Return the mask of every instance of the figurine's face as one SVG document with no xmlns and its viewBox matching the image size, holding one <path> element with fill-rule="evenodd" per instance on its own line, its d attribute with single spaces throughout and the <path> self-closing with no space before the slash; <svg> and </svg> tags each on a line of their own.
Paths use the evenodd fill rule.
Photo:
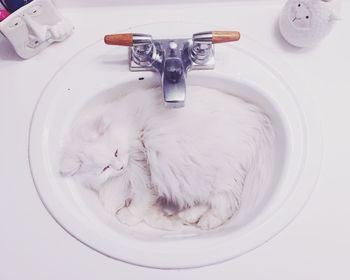
<svg viewBox="0 0 350 280">
<path fill-rule="evenodd" d="M 56 38 L 52 32 L 51 27 L 62 21 L 62 17 L 57 12 L 55 8 L 50 1 L 44 1 L 38 0 L 32 2 L 13 13 L 7 19 L 1 23 L 0 28 L 1 32 L 6 36 L 15 48 L 19 55 L 25 58 L 30 57 L 39 52 L 43 48 L 42 44 L 51 38 Z"/>
<path fill-rule="evenodd" d="M 311 24 L 312 16 L 311 12 L 306 2 L 304 1 L 299 1 L 295 0 L 297 1 L 291 1 L 291 3 L 289 7 L 289 19 L 294 27 L 298 28 L 307 29 L 311 28 Z"/>
</svg>

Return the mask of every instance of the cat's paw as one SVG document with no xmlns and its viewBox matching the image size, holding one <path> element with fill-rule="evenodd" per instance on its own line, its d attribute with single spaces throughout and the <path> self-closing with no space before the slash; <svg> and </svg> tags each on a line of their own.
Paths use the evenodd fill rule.
<svg viewBox="0 0 350 280">
<path fill-rule="evenodd" d="M 169 231 L 174 231 L 179 229 L 184 225 L 178 220 L 176 220 L 169 217 L 165 217 L 165 216 L 158 220 L 153 220 L 147 219 L 145 220 L 146 224 L 156 229 L 164 230 Z"/>
<path fill-rule="evenodd" d="M 164 230 L 170 231 L 174 231 L 180 229 L 183 225 L 181 221 L 175 216 L 167 216 L 159 210 L 150 210 L 144 218 L 145 223 L 154 228 Z"/>
<path fill-rule="evenodd" d="M 198 222 L 201 217 L 208 209 L 208 207 L 204 205 L 197 205 L 199 206 L 194 206 L 183 210 L 178 213 L 178 216 L 184 224 L 194 224 Z"/>
<path fill-rule="evenodd" d="M 204 230 L 208 230 L 216 228 L 223 224 L 224 222 L 226 222 L 219 218 L 209 211 L 210 212 L 205 213 L 199 220 L 197 224 L 198 226 L 199 227 Z"/>
<path fill-rule="evenodd" d="M 103 207 L 109 214 L 114 215 L 118 212 L 118 210 L 122 208 L 125 205 L 123 204 L 118 204 L 117 201 L 112 198 L 105 195 L 99 195 L 99 199 L 103 206 Z"/>
<path fill-rule="evenodd" d="M 99 193 L 99 199 L 105 210 L 109 213 L 113 215 L 117 213 L 119 209 L 123 208 L 125 205 L 125 199 L 118 196 L 114 191 L 109 188 L 102 188 Z"/>
<path fill-rule="evenodd" d="M 129 226 L 134 226 L 142 222 L 143 218 L 139 216 L 133 214 L 128 208 L 129 207 L 124 207 L 117 212 L 117 217 L 120 222 Z"/>
</svg>

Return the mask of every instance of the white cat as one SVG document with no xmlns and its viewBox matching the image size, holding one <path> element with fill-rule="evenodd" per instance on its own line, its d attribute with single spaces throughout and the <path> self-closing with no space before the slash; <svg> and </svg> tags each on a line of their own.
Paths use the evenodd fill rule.
<svg viewBox="0 0 350 280">
<path fill-rule="evenodd" d="M 316 45 L 319 42 L 329 33 L 335 20 L 339 18 L 339 13 L 341 1 L 339 0 L 288 0 L 285 5 L 279 20 L 280 31 L 285 40 L 291 44 L 298 47 L 308 47 Z"/>
<path fill-rule="evenodd" d="M 110 212 L 116 213 L 119 220 L 130 225 L 144 221 L 154 227 L 166 229 L 178 228 L 179 222 L 186 224 L 194 224 L 203 229 L 211 229 L 220 226 L 238 212 L 244 188 L 257 188 L 268 183 L 272 165 L 274 133 L 269 118 L 255 106 L 233 96 L 211 89 L 194 86 L 189 86 L 186 107 L 181 109 L 169 109 L 164 106 L 159 88 L 132 92 L 110 103 L 96 108 L 80 118 L 73 127 L 70 139 L 65 146 L 61 164 L 61 173 L 66 176 L 76 175 L 85 184 L 99 191 L 101 201 Z M 169 214 L 161 205 L 171 205 L 175 210 Z"/>
</svg>

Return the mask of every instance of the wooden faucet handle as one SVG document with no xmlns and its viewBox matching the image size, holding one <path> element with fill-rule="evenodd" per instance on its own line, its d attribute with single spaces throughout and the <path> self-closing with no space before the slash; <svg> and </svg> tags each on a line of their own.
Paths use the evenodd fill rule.
<svg viewBox="0 0 350 280">
<path fill-rule="evenodd" d="M 240 38 L 240 33 L 236 31 L 213 31 L 212 34 L 212 42 L 213 44 L 230 42 L 234 41 L 238 41 Z"/>
<path fill-rule="evenodd" d="M 104 38 L 104 40 L 105 44 L 109 45 L 128 46 L 133 46 L 133 33 L 127 33 L 123 34 L 116 34 L 106 35 Z"/>
</svg>

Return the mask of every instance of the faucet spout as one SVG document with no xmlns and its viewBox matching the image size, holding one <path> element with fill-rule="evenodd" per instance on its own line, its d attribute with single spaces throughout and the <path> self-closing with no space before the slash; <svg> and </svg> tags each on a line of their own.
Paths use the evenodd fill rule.
<svg viewBox="0 0 350 280">
<path fill-rule="evenodd" d="M 181 59 L 177 57 L 170 57 L 165 60 L 163 69 L 162 78 L 162 87 L 164 98 L 165 103 L 167 107 L 174 108 L 179 108 L 184 107 L 185 103 L 186 93 L 185 70 Z"/>
</svg>

